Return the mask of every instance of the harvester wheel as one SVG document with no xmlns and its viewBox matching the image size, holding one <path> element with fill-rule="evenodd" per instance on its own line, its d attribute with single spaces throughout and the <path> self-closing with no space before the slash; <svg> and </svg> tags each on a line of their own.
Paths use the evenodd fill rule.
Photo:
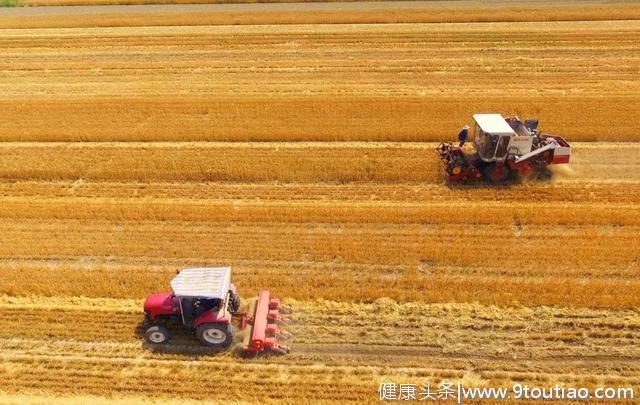
<svg viewBox="0 0 640 405">
<path fill-rule="evenodd" d="M 196 335 L 205 346 L 216 348 L 226 348 L 233 342 L 233 334 L 232 325 L 228 324 L 210 323 L 206 323 L 197 327 L 196 331 Z"/>
<path fill-rule="evenodd" d="M 279 347 L 271 347 L 270 350 L 272 353 L 280 355 L 285 355 L 290 353 L 290 348 L 286 346 L 281 346 Z"/>
<path fill-rule="evenodd" d="M 502 170 L 498 170 L 495 163 L 489 163 L 482 168 L 482 174 L 485 180 L 495 183 L 499 183 L 504 182 L 509 178 L 509 169 L 507 166 L 503 166 Z"/>
<path fill-rule="evenodd" d="M 148 328 L 145 333 L 146 340 L 150 343 L 156 344 L 160 344 L 167 343 L 169 339 L 169 333 L 167 329 L 161 326 L 156 325 Z"/>
<path fill-rule="evenodd" d="M 548 167 L 544 167 L 537 172 L 537 177 L 536 175 L 537 180 L 544 181 L 550 181 L 553 177 L 553 173 Z"/>
</svg>

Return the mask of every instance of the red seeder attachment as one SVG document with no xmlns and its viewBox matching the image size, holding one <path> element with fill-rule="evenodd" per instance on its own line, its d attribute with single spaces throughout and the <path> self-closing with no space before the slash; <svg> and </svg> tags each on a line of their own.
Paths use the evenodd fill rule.
<svg viewBox="0 0 640 405">
<path fill-rule="evenodd" d="M 259 295 L 254 308 L 253 313 L 248 322 L 252 325 L 248 340 L 245 345 L 244 352 L 253 353 L 264 352 L 266 349 L 279 354 L 286 354 L 290 352 L 289 347 L 278 342 L 278 339 L 288 339 L 292 336 L 288 331 L 279 329 L 281 325 L 290 325 L 291 320 L 283 316 L 283 314 L 290 314 L 293 310 L 289 307 L 283 307 L 278 299 L 272 299 L 268 290 L 262 290 Z"/>
</svg>

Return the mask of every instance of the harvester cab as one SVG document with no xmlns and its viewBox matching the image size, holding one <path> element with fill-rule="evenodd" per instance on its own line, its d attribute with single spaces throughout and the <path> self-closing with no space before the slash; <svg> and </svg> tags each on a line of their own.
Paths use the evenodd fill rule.
<svg viewBox="0 0 640 405">
<path fill-rule="evenodd" d="M 245 342 L 244 351 L 250 353 L 269 351 L 282 354 L 289 352 L 289 348 L 279 343 L 277 339 L 288 339 L 291 335 L 279 327 L 291 321 L 282 315 L 291 313 L 291 308 L 282 306 L 279 300 L 271 298 L 268 291 L 262 291 L 257 299 L 249 305 L 249 311 L 240 312 L 241 301 L 231 280 L 231 270 L 228 266 L 218 268 L 191 268 L 180 271 L 171 282 L 172 291 L 153 294 L 148 297 L 144 304 L 146 330 L 145 335 L 147 341 L 155 345 L 169 342 L 169 324 L 180 324 L 185 328 L 194 332 L 203 345 L 214 348 L 227 349 L 234 341 L 234 319 L 239 330 L 251 327 Z"/>
<path fill-rule="evenodd" d="M 473 118 L 475 122 L 473 141 L 474 150 L 471 154 L 467 152 L 460 146 L 455 146 L 450 143 L 443 143 L 436 149 L 444 163 L 450 181 L 458 181 L 471 180 L 483 178 L 488 181 L 495 182 L 501 182 L 506 180 L 514 174 L 541 177 L 549 165 L 553 164 L 568 163 L 571 152 L 571 147 L 563 138 L 558 136 L 538 133 L 538 120 L 527 120 L 523 122 L 517 117 L 505 118 L 499 114 L 475 114 Z"/>
<path fill-rule="evenodd" d="M 498 114 L 477 114 L 473 116 L 475 122 L 474 145 L 479 156 L 483 161 L 488 162 L 504 161 L 506 158 L 515 133 L 512 127 Z M 531 146 L 530 137 L 529 137 L 529 147 Z"/>
</svg>

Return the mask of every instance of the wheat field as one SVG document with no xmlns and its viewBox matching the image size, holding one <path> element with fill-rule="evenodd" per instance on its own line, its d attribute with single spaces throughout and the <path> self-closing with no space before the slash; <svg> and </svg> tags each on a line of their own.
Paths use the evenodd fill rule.
<svg viewBox="0 0 640 405">
<path fill-rule="evenodd" d="M 332 15 L 286 8 L 279 16 L 243 11 L 162 14 L 146 8 L 126 18 L 94 13 L 88 16 L 70 10 L 0 12 L 0 382 L 0 404 L 249 403 L 374 403 L 381 383 L 461 382 L 468 386 L 508 386 L 518 382 L 536 386 L 617 387 L 640 386 L 640 149 L 636 120 L 640 112 L 640 26 L 634 2 L 557 2 L 546 2 L 539 13 L 523 13 L 529 3 L 495 2 L 495 13 L 483 12 L 476 1 L 423 6 L 418 13 L 388 13 L 367 5 L 370 15 L 354 6 Z M 166 348 L 148 348 L 141 335 L 142 301 L 151 292 L 166 290 L 175 271 L 183 267 L 230 265 L 241 296 L 246 300 L 265 287 L 295 307 L 290 356 L 244 359 L 234 351 L 213 354 L 186 332 L 177 331 Z M 570 165 L 554 168 L 552 181 L 449 186 L 434 149 L 442 141 L 453 140 L 459 127 L 478 111 L 538 116 L 543 129 L 566 136 L 574 148 Z M 376 12 L 387 19 L 371 25 Z"/>
<path fill-rule="evenodd" d="M 639 115 L 640 20 L 448 24 L 348 24 L 177 26 L 66 28 L 29 28 L 50 16 L 29 17 L 21 29 L 0 29 L 0 139 L 10 141 L 438 141 L 451 138 L 472 113 L 496 111 L 540 118 L 544 131 L 562 134 L 574 141 L 626 141 L 638 139 L 635 117 Z M 9 17 L 0 20 L 0 26 L 11 26 Z"/>
</svg>

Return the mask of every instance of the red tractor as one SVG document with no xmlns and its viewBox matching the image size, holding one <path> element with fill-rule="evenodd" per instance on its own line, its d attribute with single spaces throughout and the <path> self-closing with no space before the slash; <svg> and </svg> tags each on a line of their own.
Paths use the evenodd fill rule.
<svg viewBox="0 0 640 405">
<path fill-rule="evenodd" d="M 559 164 L 568 163 L 571 155 L 571 147 L 562 137 L 553 135 L 538 133 L 538 120 L 526 120 L 522 122 L 518 117 L 504 118 L 499 114 L 474 114 L 475 132 L 473 141 L 474 151 L 466 152 L 463 148 L 466 139 L 460 139 L 460 145 L 456 146 L 450 143 L 443 143 L 436 149 L 445 166 L 449 181 L 454 182 L 482 179 L 491 182 L 503 182 L 515 176 L 526 176 L 538 178 L 543 178 L 549 176 L 548 166 L 552 164 Z"/>
<path fill-rule="evenodd" d="M 282 315 L 291 313 L 291 308 L 282 306 L 279 300 L 270 297 L 269 291 L 262 291 L 253 305 L 250 305 L 250 315 L 246 311 L 240 312 L 240 299 L 236 293 L 236 288 L 231 282 L 231 270 L 228 266 L 220 268 L 191 268 L 180 271 L 171 282 L 172 291 L 153 294 L 146 298 L 144 305 L 146 331 L 144 336 L 150 344 L 163 344 L 168 342 L 170 337 L 167 326 L 178 324 L 194 332 L 203 345 L 213 348 L 228 349 L 234 341 L 234 331 L 233 320 L 238 319 L 239 329 L 252 328 L 244 340 L 244 352 L 251 353 L 269 351 L 283 355 L 291 351 L 288 347 L 279 343 L 277 339 L 287 339 L 292 335 L 278 326 L 289 324 L 290 320 Z"/>
</svg>

